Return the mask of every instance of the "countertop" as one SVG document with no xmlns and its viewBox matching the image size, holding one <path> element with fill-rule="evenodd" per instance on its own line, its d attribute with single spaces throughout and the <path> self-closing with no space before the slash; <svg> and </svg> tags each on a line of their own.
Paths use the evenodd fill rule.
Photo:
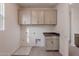
<svg viewBox="0 0 79 59">
<path fill-rule="evenodd" d="M 43 32 L 44 36 L 60 36 L 60 34 L 55 32 L 44 32 L 44 34 Z"/>
</svg>

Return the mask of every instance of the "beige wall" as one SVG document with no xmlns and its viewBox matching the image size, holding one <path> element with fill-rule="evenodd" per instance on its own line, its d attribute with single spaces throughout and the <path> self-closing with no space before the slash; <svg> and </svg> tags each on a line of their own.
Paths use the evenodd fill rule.
<svg viewBox="0 0 79 59">
<path fill-rule="evenodd" d="M 25 25 L 20 25 L 20 30 L 21 30 L 20 34 L 21 32 L 20 36 L 21 40 L 20 41 L 20 46 L 27 46 L 27 31 L 26 33 L 27 29 L 27 26 Z"/>
<path fill-rule="evenodd" d="M 79 56 L 79 48 L 75 46 L 75 44 L 74 41 L 75 43 L 74 38 L 74 34 L 77 34 L 75 33 L 79 34 L 79 4 L 72 4 L 71 7 L 71 43 L 69 51 L 69 55 L 72 56 Z"/>
<path fill-rule="evenodd" d="M 71 8 L 71 45 L 74 46 L 75 46 L 74 39 L 74 34 L 79 34 L 79 7 L 74 6 L 74 7 Z"/>
<path fill-rule="evenodd" d="M 0 32 L 0 55 L 10 55 L 13 51 L 14 53 L 14 49 L 15 50 L 19 47 L 20 33 L 20 29 L 18 23 L 18 11 L 17 13 L 18 8 L 16 4 L 5 4 L 5 30 L 2 32 Z"/>
<path fill-rule="evenodd" d="M 67 56 L 69 53 L 68 49 L 69 51 L 69 45 L 70 31 L 70 25 L 69 21 L 70 23 L 69 16 L 69 5 L 65 3 L 66 4 L 62 3 L 64 4 L 58 4 L 57 8 L 58 12 L 57 17 L 57 30 L 60 34 L 60 43 L 59 41 L 60 45 L 60 49 L 59 49 L 61 54 L 65 56 Z"/>
</svg>

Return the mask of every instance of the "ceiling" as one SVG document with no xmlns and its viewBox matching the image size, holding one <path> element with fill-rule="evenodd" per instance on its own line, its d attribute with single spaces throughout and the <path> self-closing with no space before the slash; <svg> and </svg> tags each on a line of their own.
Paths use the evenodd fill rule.
<svg viewBox="0 0 79 59">
<path fill-rule="evenodd" d="M 29 8 L 27 7 L 39 8 L 52 8 L 56 6 L 58 4 L 56 3 L 19 3 L 17 4 L 21 7 L 26 7 Z"/>
</svg>

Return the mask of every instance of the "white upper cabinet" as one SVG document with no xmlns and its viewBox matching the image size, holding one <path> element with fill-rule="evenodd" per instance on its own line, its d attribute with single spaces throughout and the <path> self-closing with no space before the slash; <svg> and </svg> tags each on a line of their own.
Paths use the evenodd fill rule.
<svg viewBox="0 0 79 59">
<path fill-rule="evenodd" d="M 43 10 L 39 10 L 38 13 L 38 24 L 44 24 L 44 11 Z"/>
<path fill-rule="evenodd" d="M 31 24 L 31 11 L 29 10 L 21 10 L 19 13 L 19 21 L 20 19 L 19 23 L 22 24 Z"/>
<path fill-rule="evenodd" d="M 41 8 L 29 8 L 21 10 L 19 12 L 19 23 L 22 24 L 56 24 L 57 22 L 57 13 L 56 9 L 48 8 L 47 9 Z"/>
<path fill-rule="evenodd" d="M 38 24 L 38 11 L 36 10 L 32 10 L 32 18 L 31 16 L 32 20 L 31 23 L 34 24 Z"/>
<path fill-rule="evenodd" d="M 32 10 L 32 22 L 31 20 L 32 24 L 44 24 L 44 11 L 42 10 Z"/>
<path fill-rule="evenodd" d="M 56 12 L 57 14 L 56 10 L 45 10 L 45 15 L 44 13 L 45 17 L 45 24 L 56 24 L 57 20 L 56 17 L 57 19 L 56 15 L 57 17 Z"/>
</svg>

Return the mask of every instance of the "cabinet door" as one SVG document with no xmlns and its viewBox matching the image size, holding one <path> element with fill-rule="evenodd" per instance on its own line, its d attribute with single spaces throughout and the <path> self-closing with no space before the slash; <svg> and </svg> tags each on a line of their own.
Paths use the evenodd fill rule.
<svg viewBox="0 0 79 59">
<path fill-rule="evenodd" d="M 38 24 L 44 24 L 44 11 L 43 10 L 39 10 L 38 13 Z"/>
<path fill-rule="evenodd" d="M 59 40 L 57 39 L 47 39 L 46 42 L 46 49 L 49 50 L 59 50 Z"/>
<path fill-rule="evenodd" d="M 45 10 L 45 24 L 56 24 L 56 10 Z"/>
<path fill-rule="evenodd" d="M 19 18 L 20 20 L 20 24 L 31 24 L 31 11 L 25 10 L 27 11 L 23 10 L 21 11 L 20 12 Z"/>
<path fill-rule="evenodd" d="M 38 11 L 36 10 L 32 10 L 32 24 L 38 24 Z"/>
<path fill-rule="evenodd" d="M 51 39 L 46 39 L 46 50 L 52 50 L 53 48 L 53 40 Z"/>
</svg>

